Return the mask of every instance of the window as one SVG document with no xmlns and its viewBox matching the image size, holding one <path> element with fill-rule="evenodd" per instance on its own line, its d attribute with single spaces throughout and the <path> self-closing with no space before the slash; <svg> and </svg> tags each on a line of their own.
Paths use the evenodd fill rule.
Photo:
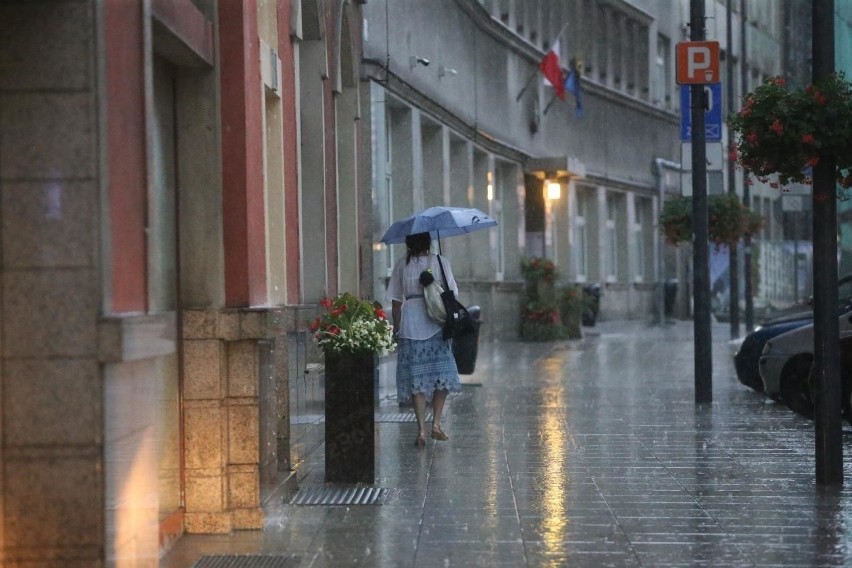
<svg viewBox="0 0 852 568">
<path fill-rule="evenodd" d="M 577 192 L 576 201 L 577 210 L 574 221 L 574 247 L 573 254 L 575 261 L 575 272 L 579 281 L 585 281 L 588 270 L 586 249 L 587 245 L 586 212 L 587 206 L 582 192 Z"/>
<path fill-rule="evenodd" d="M 670 41 L 666 36 L 659 35 L 657 40 L 653 88 L 653 92 L 652 103 L 657 106 L 665 108 L 671 108 L 671 97 L 669 93 L 670 85 Z"/>
<path fill-rule="evenodd" d="M 393 149 L 392 130 L 393 116 L 389 109 L 386 113 L 385 144 L 386 148 L 385 163 L 385 191 L 383 207 L 386 217 L 385 222 L 385 226 L 389 226 L 392 221 L 391 216 L 393 210 L 393 169 L 392 165 Z M 387 246 L 383 258 L 383 264 L 386 272 L 386 276 L 390 277 L 392 273 L 394 261 L 391 247 Z"/>
<path fill-rule="evenodd" d="M 618 272 L 618 253 L 617 230 L 617 209 L 618 205 L 614 194 L 608 194 L 606 202 L 607 210 L 605 228 L 606 226 L 606 276 L 608 281 L 613 281 L 617 280 Z"/>
<path fill-rule="evenodd" d="M 645 231 L 646 209 L 647 204 L 645 199 L 636 199 L 635 206 L 634 242 L 636 243 L 636 272 L 635 276 L 637 281 L 641 281 L 645 279 L 646 265 L 646 246 Z"/>
<path fill-rule="evenodd" d="M 594 36 L 598 38 L 605 38 L 602 43 L 604 44 L 598 47 L 598 57 L 596 63 L 599 81 L 605 85 L 611 64 L 610 57 L 611 42 L 608 41 L 607 16 L 607 8 L 602 4 L 597 6 L 595 25 L 595 32 Z"/>
<path fill-rule="evenodd" d="M 490 208 L 492 216 L 498 223 L 497 227 L 491 230 L 496 232 L 497 244 L 496 267 L 497 279 L 501 280 L 505 277 L 506 271 L 505 222 L 504 207 L 506 203 L 504 199 L 507 195 L 511 196 L 518 174 L 515 165 L 506 163 L 497 163 L 493 189 L 493 197 Z"/>
</svg>

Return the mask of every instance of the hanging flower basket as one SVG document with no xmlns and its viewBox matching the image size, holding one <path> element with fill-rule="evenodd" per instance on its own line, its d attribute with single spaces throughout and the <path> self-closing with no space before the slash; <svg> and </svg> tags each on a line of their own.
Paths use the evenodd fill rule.
<svg viewBox="0 0 852 568">
<path fill-rule="evenodd" d="M 708 207 L 709 237 L 716 247 L 735 245 L 742 238 L 756 236 L 762 228 L 764 221 L 761 216 L 745 207 L 737 196 L 729 194 L 708 197 Z M 675 246 L 685 242 L 691 242 L 693 237 L 692 202 L 690 197 L 675 197 L 667 200 L 664 204 L 660 219 L 661 230 L 667 242 Z"/>
<path fill-rule="evenodd" d="M 762 182 L 770 182 L 769 175 L 778 174 L 778 181 L 769 183 L 773 187 L 786 186 L 792 183 L 812 183 L 811 168 L 819 162 L 820 155 L 835 158 L 837 165 L 837 183 L 846 188 L 852 187 L 852 84 L 839 72 L 822 81 L 799 90 L 788 90 L 783 79 L 778 77 L 772 78 L 745 96 L 742 109 L 728 118 L 728 124 L 740 141 L 730 149 L 731 157 L 741 167 L 750 171 Z"/>
</svg>

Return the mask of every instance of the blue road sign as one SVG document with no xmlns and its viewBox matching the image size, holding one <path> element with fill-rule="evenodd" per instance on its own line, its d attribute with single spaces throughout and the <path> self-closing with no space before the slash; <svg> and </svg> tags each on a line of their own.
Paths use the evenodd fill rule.
<svg viewBox="0 0 852 568">
<path fill-rule="evenodd" d="M 705 141 L 721 141 L 722 133 L 722 114 L 721 83 L 703 85 L 708 97 L 708 108 L 705 113 Z M 680 94 L 681 122 L 680 136 L 682 141 L 691 141 L 691 124 L 690 85 L 682 85 Z"/>
</svg>

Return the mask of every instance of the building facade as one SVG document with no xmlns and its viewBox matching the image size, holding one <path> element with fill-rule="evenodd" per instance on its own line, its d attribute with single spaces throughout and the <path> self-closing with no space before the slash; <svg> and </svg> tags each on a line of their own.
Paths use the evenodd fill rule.
<svg viewBox="0 0 852 568">
<path fill-rule="evenodd" d="M 220 533 L 263 526 L 263 503 L 291 491 L 303 476 L 306 457 L 322 444 L 323 370 L 306 328 L 321 298 L 345 291 L 383 301 L 390 268 L 403 250 L 376 244 L 391 221 L 432 204 L 480 207 L 499 221 L 497 228 L 441 242 L 442 252 L 450 257 L 466 303 L 483 306 L 483 339 L 516 338 L 522 291 L 520 259 L 538 255 L 555 260 L 563 283 L 601 283 L 603 318 L 641 318 L 651 314 L 655 285 L 667 278 L 689 281 L 689 254 L 662 246 L 656 221 L 663 198 L 681 192 L 678 90 L 674 81 L 674 45 L 687 37 L 688 1 L 655 0 L 57 0 L 50 2 L 0 1 L 0 552 L 3 566 L 156 566 L 159 555 L 182 533 Z M 748 0 L 746 82 L 737 80 L 738 95 L 779 72 L 784 14 L 774 0 Z M 582 114 L 572 93 L 562 102 L 541 79 L 537 64 L 557 42 L 560 61 L 582 71 Z M 724 32 L 725 1 L 708 5 L 708 38 L 722 41 L 726 60 L 737 66 L 742 59 L 738 32 L 729 47 Z M 777 192 L 756 185 L 751 206 L 770 218 L 760 242 L 781 238 Z M 735 31 L 743 20 L 736 0 Z M 560 194 L 543 193 L 554 182 Z M 680 293 L 688 307 L 688 285 Z"/>
<path fill-rule="evenodd" d="M 664 280 L 678 281 L 677 315 L 689 318 L 692 274 L 690 246 L 674 248 L 662 244 L 657 224 L 661 204 L 670 196 L 690 193 L 690 156 L 682 156 L 680 87 L 674 82 L 675 44 L 689 38 L 690 2 L 449 0 L 424 6 L 416 2 L 385 0 L 365 5 L 363 100 L 370 100 L 374 209 L 373 239 L 376 243 L 389 222 L 433 204 L 479 207 L 499 220 L 499 230 L 444 240 L 440 247 L 454 262 L 467 303 L 481 305 L 486 319 L 485 335 L 517 337 L 522 283 L 519 264 L 522 257 L 545 256 L 558 265 L 560 283 L 601 284 L 601 318 L 653 318 Z M 729 65 L 733 72 L 734 101 L 720 101 L 724 115 L 737 108 L 744 93 L 784 70 L 785 20 L 795 5 L 761 0 L 745 2 L 716 0 L 705 4 L 706 39 L 720 41 L 724 78 Z M 758 295 L 788 303 L 789 285 L 771 274 L 787 269 L 783 232 L 780 192 L 751 180 L 749 205 L 767 219 L 755 251 L 767 253 L 755 265 Z M 581 71 L 583 113 L 578 113 L 574 94 L 560 101 L 538 71 L 538 64 L 554 46 L 565 73 L 572 65 Z M 742 197 L 745 185 L 741 173 L 727 174 L 726 128 L 723 121 L 718 170 L 709 174 L 709 193 L 734 191 Z M 372 270 L 374 295 L 382 299 L 387 276 L 402 247 L 375 245 Z M 718 252 L 717 284 L 727 287 L 727 251 Z M 545 198 L 544 186 L 556 182 L 562 190 L 558 199 Z M 731 39 L 725 27 L 729 8 L 732 21 Z"/>
<path fill-rule="evenodd" d="M 453 262 L 467 302 L 482 305 L 488 335 L 516 338 L 521 291 L 520 260 L 526 256 L 548 257 L 556 263 L 563 282 L 602 283 L 601 318 L 636 318 L 650 315 L 655 282 L 677 273 L 674 262 L 663 268 L 656 218 L 664 191 L 679 191 L 679 178 L 656 169 L 654 165 L 679 163 L 679 104 L 674 81 L 674 45 L 684 37 L 682 3 L 674 10 L 657 2 L 593 2 L 450 0 L 428 3 L 382 0 L 365 5 L 364 68 L 369 81 L 362 89 L 362 98 L 370 100 L 374 199 L 374 242 L 391 221 L 422 207 L 437 204 L 480 207 L 499 221 L 499 229 L 445 240 L 440 246 Z M 555 100 L 553 87 L 543 84 L 537 65 L 554 45 L 566 71 L 573 60 L 582 71 L 582 113 L 577 112 L 575 96 Z M 375 247 L 372 283 L 377 297 L 382 297 L 385 280 L 402 247 Z M 542 193 L 546 181 L 560 184 L 560 197 L 548 200 Z"/>
<path fill-rule="evenodd" d="M 0 242 L 0 326 L 0 438 L 0 562 L 5 566 L 157 566 L 159 553 L 184 532 L 216 533 L 263 527 L 262 501 L 294 483 L 307 451 L 322 441 L 312 417 L 323 400 L 306 329 L 318 299 L 344 289 L 361 294 L 360 266 L 369 248 L 361 190 L 358 71 L 361 27 L 360 2 L 345 0 L 72 0 L 52 2 L 4 2 L 0 8 Z"/>
</svg>

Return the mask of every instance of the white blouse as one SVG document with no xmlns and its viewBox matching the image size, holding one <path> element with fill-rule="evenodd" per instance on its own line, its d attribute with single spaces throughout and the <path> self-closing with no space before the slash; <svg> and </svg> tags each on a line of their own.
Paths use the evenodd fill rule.
<svg viewBox="0 0 852 568">
<path fill-rule="evenodd" d="M 436 322 L 429 317 L 423 295 L 423 289 L 419 282 L 419 278 L 422 271 L 430 268 L 435 279 L 444 289 L 445 287 L 437 254 L 431 254 L 427 256 L 413 256 L 407 265 L 405 256 L 399 259 L 394 268 L 388 284 L 387 295 L 392 300 L 402 302 L 400 327 L 397 337 L 420 340 L 428 339 L 442 329 L 442 325 Z M 458 288 L 450 266 L 449 260 L 442 256 L 443 264 L 449 288 L 458 296 Z"/>
</svg>

